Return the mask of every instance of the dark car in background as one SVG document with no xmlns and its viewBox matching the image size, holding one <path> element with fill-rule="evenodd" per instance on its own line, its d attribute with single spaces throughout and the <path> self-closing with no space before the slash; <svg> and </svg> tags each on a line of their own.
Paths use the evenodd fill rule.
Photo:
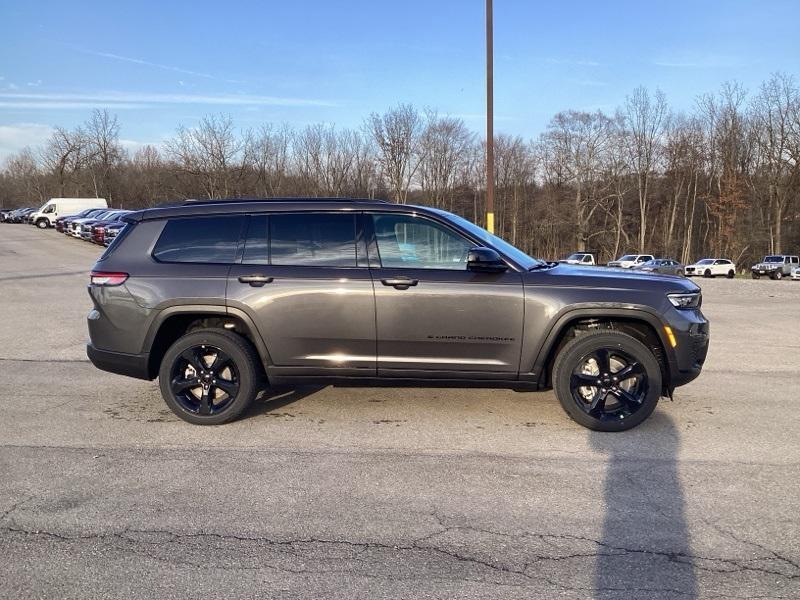
<svg viewBox="0 0 800 600">
<path fill-rule="evenodd" d="M 105 246 L 109 246 L 118 235 L 125 227 L 128 224 L 120 220 L 109 224 L 105 226 L 102 236 L 102 242 L 98 242 Z"/>
<path fill-rule="evenodd" d="M 55 224 L 56 230 L 62 233 L 69 233 L 72 222 L 78 219 L 91 217 L 107 211 L 109 209 L 103 208 L 94 208 L 90 209 L 86 209 L 76 214 L 65 217 L 60 217 L 56 219 Z"/>
<path fill-rule="evenodd" d="M 35 211 L 35 208 L 26 207 L 13 210 L 7 215 L 6 220 L 8 222 L 18 224 L 27 222 L 27 217 Z"/>
<path fill-rule="evenodd" d="M 188 201 L 176 206 L 139 211 L 122 217 L 127 224 L 93 267 L 88 290 L 94 305 L 88 316 L 90 360 L 100 369 L 149 380 L 157 377 L 166 404 L 181 418 L 195 424 L 219 425 L 241 416 L 267 381 L 272 386 L 314 383 L 483 386 L 534 389 L 553 387 L 564 410 L 579 424 L 600 431 L 622 431 L 638 425 L 652 413 L 660 397 L 700 375 L 709 343 L 709 325 L 701 311 L 701 289 L 687 279 L 551 263 L 536 259 L 459 216 L 437 209 L 367 200 L 294 198 L 240 201 Z"/>
<path fill-rule="evenodd" d="M 82 233 L 82 237 L 87 240 L 104 246 L 105 230 L 106 227 L 114 223 L 118 223 L 124 215 L 128 214 L 132 211 L 126 210 L 117 210 L 106 216 L 100 220 L 94 221 L 89 228 L 88 236 Z M 86 229 L 86 224 L 82 227 Z"/>
<path fill-rule="evenodd" d="M 95 209 L 90 209 L 85 215 L 81 214 L 69 218 L 64 221 L 64 233 L 70 236 L 76 237 L 80 237 L 79 227 L 86 221 L 93 219 L 102 218 L 103 215 L 111 211 L 107 208 L 97 208 Z"/>
<path fill-rule="evenodd" d="M 81 218 L 78 234 L 79 237 L 86 241 L 92 241 L 93 227 L 101 223 L 114 221 L 131 211 L 123 210 L 109 210 L 107 211 L 87 220 Z"/>
<path fill-rule="evenodd" d="M 661 258 L 659 259 L 653 259 L 641 264 L 632 267 L 632 270 L 653 273 L 676 275 L 684 276 L 684 265 L 673 259 L 667 259 Z"/>
</svg>

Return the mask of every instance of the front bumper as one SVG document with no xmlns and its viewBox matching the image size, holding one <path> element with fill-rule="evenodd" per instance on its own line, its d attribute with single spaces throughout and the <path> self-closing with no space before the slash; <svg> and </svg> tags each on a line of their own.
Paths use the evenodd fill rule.
<svg viewBox="0 0 800 600">
<path fill-rule="evenodd" d="M 113 373 L 146 380 L 152 379 L 149 375 L 149 354 L 130 354 L 98 349 L 89 342 L 86 349 L 87 355 L 93 365 L 102 370 Z"/>
</svg>

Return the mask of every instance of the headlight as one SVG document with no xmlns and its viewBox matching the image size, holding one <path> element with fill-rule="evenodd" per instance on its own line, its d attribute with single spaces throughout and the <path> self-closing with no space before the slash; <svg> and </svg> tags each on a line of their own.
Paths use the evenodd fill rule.
<svg viewBox="0 0 800 600">
<path fill-rule="evenodd" d="M 702 297 L 701 293 L 697 292 L 695 293 L 680 293 L 668 294 L 667 296 L 670 302 L 678 309 L 689 309 L 700 308 L 702 301 Z"/>
</svg>

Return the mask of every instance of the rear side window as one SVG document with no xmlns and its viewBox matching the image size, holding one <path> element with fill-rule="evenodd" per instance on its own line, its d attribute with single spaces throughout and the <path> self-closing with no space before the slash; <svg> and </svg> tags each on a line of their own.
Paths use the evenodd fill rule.
<svg viewBox="0 0 800 600">
<path fill-rule="evenodd" d="M 356 253 L 355 215 L 342 213 L 328 214 L 299 213 L 297 214 L 271 214 L 268 219 L 268 229 L 270 261 L 271 265 L 291 266 L 357 267 Z M 258 241 L 248 239 L 247 250 L 258 248 Z"/>
<path fill-rule="evenodd" d="M 172 219 L 168 221 L 153 251 L 153 257 L 160 262 L 207 263 L 230 264 L 234 263 L 244 218 L 240 216 L 226 216 L 222 217 L 205 217 Z"/>
</svg>

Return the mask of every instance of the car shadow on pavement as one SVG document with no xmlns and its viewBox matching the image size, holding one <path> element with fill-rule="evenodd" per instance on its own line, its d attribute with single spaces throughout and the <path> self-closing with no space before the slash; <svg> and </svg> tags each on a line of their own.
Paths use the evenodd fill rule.
<svg viewBox="0 0 800 600">
<path fill-rule="evenodd" d="M 262 416 L 288 406 L 314 394 L 325 388 L 325 386 L 316 385 L 318 386 L 301 386 L 289 388 L 268 388 L 259 394 L 251 406 L 243 416 L 243 418 L 250 418 Z"/>
<path fill-rule="evenodd" d="M 590 442 L 592 447 L 608 456 L 603 503 L 605 511 L 602 538 L 599 545 L 594 581 L 594 598 L 607 600 L 620 598 L 667 597 L 697 598 L 697 589 L 684 496 L 678 470 L 679 434 L 671 418 L 659 410 L 647 422 L 635 430 L 619 434 L 590 432 Z"/>
</svg>

